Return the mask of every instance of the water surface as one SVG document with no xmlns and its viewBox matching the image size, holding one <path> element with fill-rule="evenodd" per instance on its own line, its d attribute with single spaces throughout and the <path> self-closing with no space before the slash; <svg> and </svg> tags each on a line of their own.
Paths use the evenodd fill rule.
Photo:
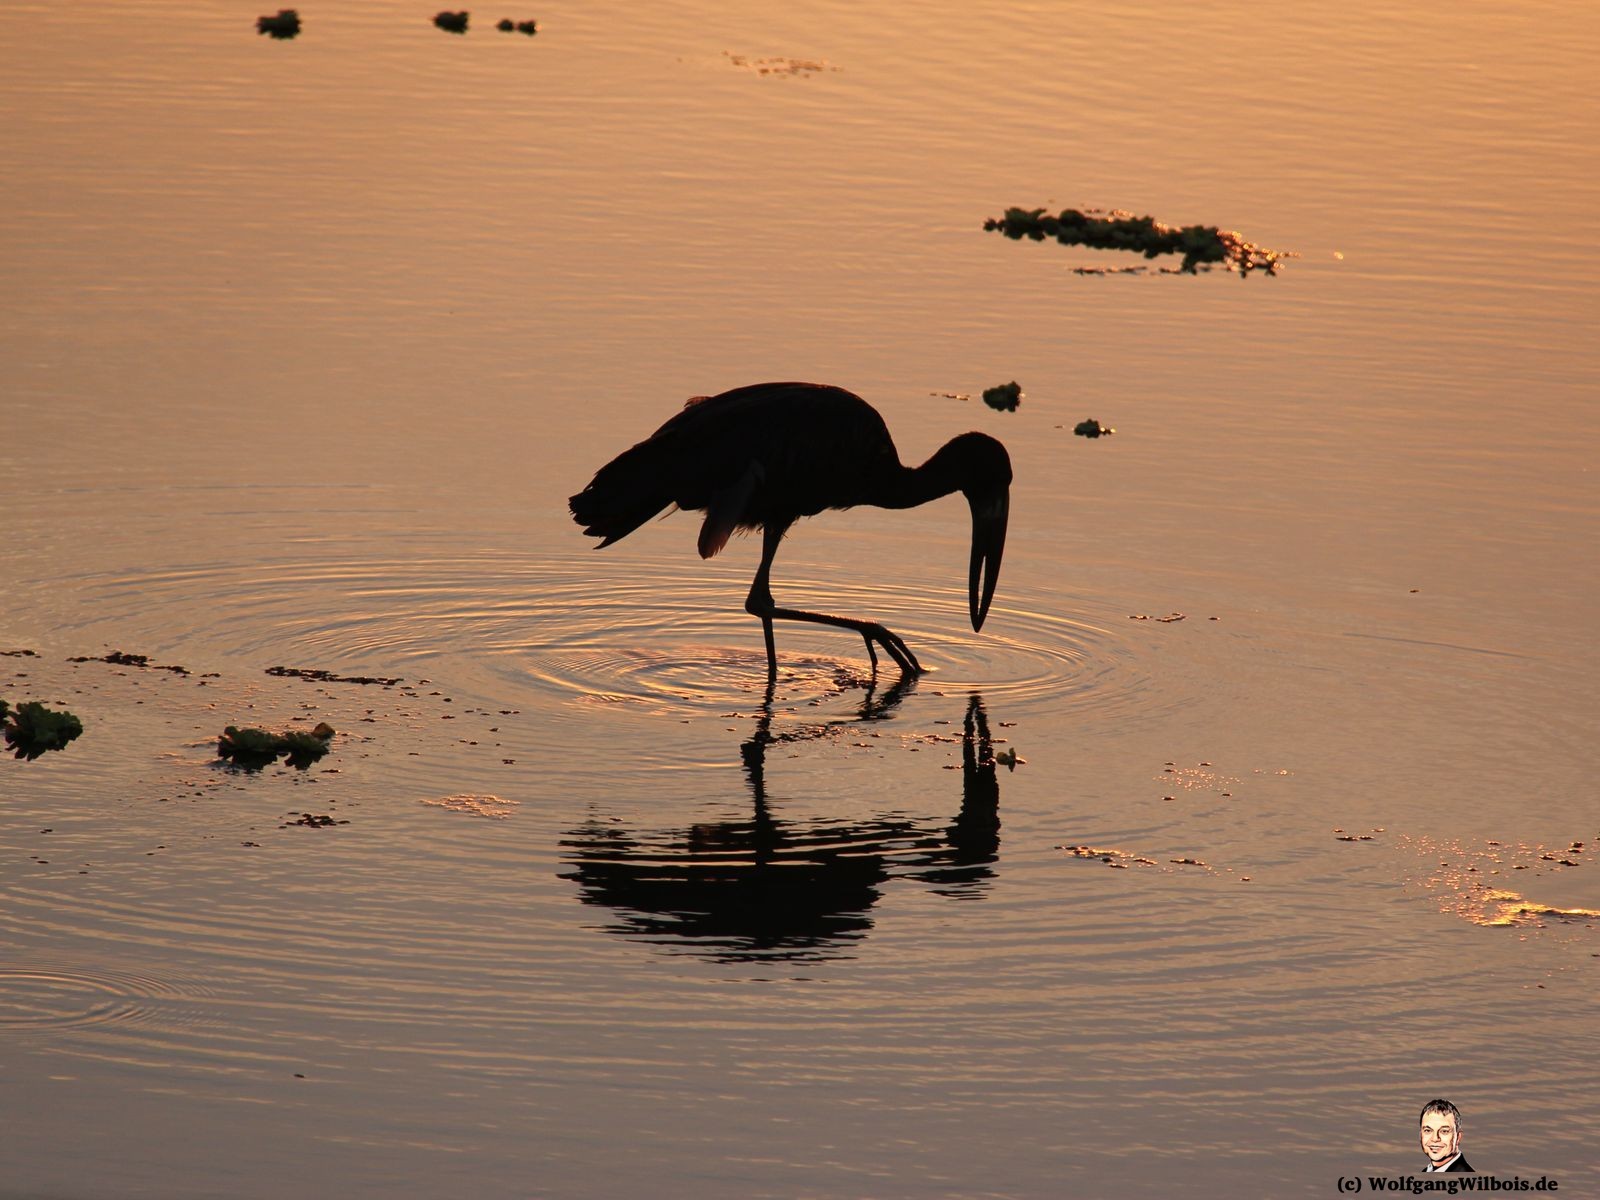
<svg viewBox="0 0 1600 1200">
<path fill-rule="evenodd" d="M 944 1196 L 1326 1194 L 1340 1177 L 1414 1168 L 1416 1111 L 1437 1094 L 1461 1105 L 1476 1167 L 1593 1190 L 1597 706 L 1593 94 L 1597 18 L 1565 6 L 1059 7 L 565 8 L 475 15 L 461 38 L 392 0 L 310 9 L 295 41 L 257 37 L 253 10 L 156 2 L 133 7 L 2 3 L 0 252 L 10 296 L 0 321 L 0 486 L 6 501 L 0 651 L 0 695 L 70 706 L 86 731 L 66 752 L 0 766 L 0 1195 Z M 689 396 L 784 377 L 843 384 L 881 408 L 907 461 L 972 427 L 1006 440 L 1017 470 L 1005 574 L 983 634 L 966 628 L 964 505 L 826 515 L 796 528 L 777 561 L 779 602 L 881 617 L 936 670 L 907 689 L 871 675 L 851 635 L 779 627 L 780 680 L 767 698 L 759 625 L 741 611 L 758 544 L 700 562 L 683 515 L 594 554 L 565 514 L 565 497 Z M 982 232 L 1008 205 L 1128 208 L 1174 224 L 1213 223 L 1299 255 L 1276 277 L 1075 274 L 1116 260 Z M 240 775 L 212 761 L 224 724 L 306 727 L 325 719 L 341 733 L 321 764 Z M 954 399 L 1015 378 L 1027 394 L 1013 414 Z M 277 665 L 399 681 L 362 685 L 266 674 Z M 188 674 L 68 659 L 124 649 Z M 539 18 L 537 38 L 495 32 L 499 15 Z M 1087 416 L 1119 430 L 1093 443 L 1070 433 Z"/>
</svg>

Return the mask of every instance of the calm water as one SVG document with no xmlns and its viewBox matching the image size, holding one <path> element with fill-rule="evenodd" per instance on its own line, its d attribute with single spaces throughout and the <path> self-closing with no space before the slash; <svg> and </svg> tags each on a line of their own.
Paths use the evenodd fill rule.
<svg viewBox="0 0 1600 1200">
<path fill-rule="evenodd" d="M 463 38 L 392 0 L 307 8 L 298 40 L 257 37 L 254 7 L 0 3 L 0 142 L 2 651 L 0 698 L 64 703 L 86 727 L 65 753 L 0 764 L 0 1196 L 978 1197 L 1332 1194 L 1339 1177 L 1414 1169 L 1416 1111 L 1437 1094 L 1461 1105 L 1474 1166 L 1594 1192 L 1600 689 L 1593 127 L 1600 17 L 1580 5 L 1088 6 L 576 6 L 474 14 Z M 740 610 L 759 547 L 747 539 L 705 564 L 681 515 L 595 555 L 565 514 L 565 497 L 691 395 L 782 377 L 844 384 L 880 407 L 910 461 L 969 427 L 1004 438 L 1017 466 L 1005 574 L 983 635 L 966 628 L 964 505 L 827 515 L 797 528 L 777 561 L 778 601 L 882 617 L 936 670 L 904 690 L 871 678 L 851 636 L 779 627 L 780 682 L 765 704 L 760 626 Z M 1299 256 L 1277 277 L 1076 274 L 1120 261 L 981 231 L 1006 206 L 1126 207 L 1176 224 L 1215 223 Z M 336 726 L 333 754 L 307 771 L 228 772 L 212 760 L 224 724 L 311 725 Z M 1011 415 L 957 398 L 1015 378 L 1027 395 Z M 400 680 L 387 686 L 267 675 L 275 665 Z M 71 659 L 120 649 L 189 673 Z M 500 15 L 541 20 L 534 39 L 494 31 Z M 1095 443 L 1070 434 L 1088 416 L 1119 430 Z"/>
</svg>

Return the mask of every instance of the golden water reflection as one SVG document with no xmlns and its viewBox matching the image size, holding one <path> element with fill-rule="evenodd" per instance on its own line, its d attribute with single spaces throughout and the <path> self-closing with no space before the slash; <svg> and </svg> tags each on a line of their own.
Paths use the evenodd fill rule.
<svg viewBox="0 0 1600 1200">
<path fill-rule="evenodd" d="M 1563 888 L 1560 874 L 1584 865 L 1588 843 L 1574 840 L 1563 848 L 1534 843 L 1489 840 L 1478 844 L 1421 837 L 1402 837 L 1399 842 L 1432 864 L 1412 880 L 1429 890 L 1442 911 L 1483 927 L 1548 928 L 1554 923 L 1591 927 L 1600 910 L 1531 898 L 1528 892 Z"/>
</svg>

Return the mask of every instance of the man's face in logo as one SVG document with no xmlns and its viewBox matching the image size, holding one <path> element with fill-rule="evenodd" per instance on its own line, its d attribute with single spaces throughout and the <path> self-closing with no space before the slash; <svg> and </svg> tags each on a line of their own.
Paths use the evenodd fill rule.
<svg viewBox="0 0 1600 1200">
<path fill-rule="evenodd" d="M 1460 1137 L 1454 1115 L 1428 1112 L 1421 1118 L 1420 1141 L 1421 1147 L 1432 1164 L 1436 1166 L 1448 1160 L 1457 1153 Z"/>
</svg>

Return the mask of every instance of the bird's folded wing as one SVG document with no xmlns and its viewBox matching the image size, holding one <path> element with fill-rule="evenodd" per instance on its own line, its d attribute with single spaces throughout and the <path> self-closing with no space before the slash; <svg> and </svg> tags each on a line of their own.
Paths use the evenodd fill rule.
<svg viewBox="0 0 1600 1200">
<path fill-rule="evenodd" d="M 756 487 L 764 475 L 759 464 L 752 461 L 737 481 L 715 493 L 706 508 L 706 515 L 698 540 L 698 550 L 701 558 L 710 558 L 720 552 L 742 520 L 748 522 L 747 506 Z"/>
</svg>

